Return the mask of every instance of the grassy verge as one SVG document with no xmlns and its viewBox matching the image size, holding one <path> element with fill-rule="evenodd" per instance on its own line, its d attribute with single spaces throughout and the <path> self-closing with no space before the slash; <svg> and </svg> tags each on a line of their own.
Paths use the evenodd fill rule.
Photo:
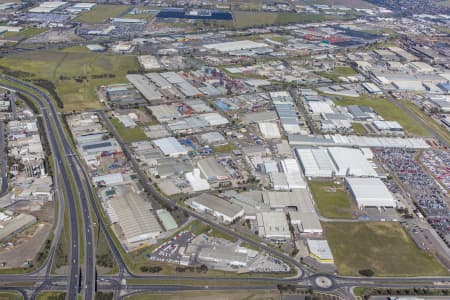
<svg viewBox="0 0 450 300">
<path fill-rule="evenodd" d="M 20 294 L 16 292 L 12 291 L 3 291 L 1 292 L 0 293 L 0 300 L 19 300 L 23 299 L 23 296 Z"/>
<path fill-rule="evenodd" d="M 177 299 L 192 300 L 205 300 L 209 299 L 232 300 L 240 300 L 244 299 L 251 300 L 256 299 L 265 300 L 269 300 L 281 299 L 279 291 L 271 290 L 266 291 L 203 291 L 205 292 L 197 291 L 171 292 L 157 292 L 138 294 L 127 297 L 124 299 L 131 300 L 173 300 Z"/>
<path fill-rule="evenodd" d="M 450 144 L 450 132 L 442 126 L 444 126 L 445 125 L 438 124 L 438 122 L 429 116 L 418 107 L 412 103 L 406 101 L 402 101 L 402 104 L 408 109 L 412 112 L 414 113 L 420 118 L 427 123 L 428 126 L 432 128 L 435 133 L 444 140 L 448 144 Z"/>
<path fill-rule="evenodd" d="M 120 136 L 124 142 L 128 143 L 145 140 L 148 139 L 141 127 L 132 128 L 128 128 L 123 125 L 117 118 L 112 118 L 111 121 Z"/>
<path fill-rule="evenodd" d="M 310 181 L 308 184 L 321 216 L 328 218 L 336 218 L 349 219 L 353 217 L 352 214 L 351 202 L 349 197 L 343 186 L 344 185 L 337 185 L 333 182 Z"/>
<path fill-rule="evenodd" d="M 352 123 L 352 128 L 355 134 L 362 136 L 366 135 L 367 133 L 367 131 L 365 127 L 360 123 Z"/>
<path fill-rule="evenodd" d="M 98 5 L 89 11 L 86 12 L 76 18 L 75 21 L 86 23 L 104 23 L 110 18 L 116 17 L 128 11 L 131 7 L 127 5 L 113 5 L 101 4 L 103 5 Z"/>
<path fill-rule="evenodd" d="M 352 105 L 363 105 L 372 107 L 374 110 L 386 120 L 393 120 L 398 121 L 409 134 L 421 136 L 429 136 L 429 132 L 425 129 L 413 119 L 404 111 L 393 103 L 386 99 L 382 98 L 373 97 L 367 96 L 361 96 L 357 98 L 347 97 L 340 97 L 336 102 L 337 105 L 345 106 Z"/>
<path fill-rule="evenodd" d="M 357 72 L 352 68 L 348 66 L 339 66 L 334 68 L 331 72 L 327 72 L 323 71 L 324 72 L 318 72 L 318 75 L 333 80 L 334 82 L 338 82 L 342 81 L 338 78 L 344 76 L 352 76 L 357 75 Z"/>
<path fill-rule="evenodd" d="M 43 292 L 38 295 L 37 300 L 64 300 L 66 296 L 66 293 L 64 292 Z"/>
<path fill-rule="evenodd" d="M 219 153 L 230 152 L 237 149 L 235 145 L 231 143 L 228 143 L 228 144 L 217 146 L 213 146 L 212 148 L 214 152 Z"/>
<path fill-rule="evenodd" d="M 418 248 L 411 239 L 400 224 L 388 222 L 360 222 L 356 223 L 334 222 L 324 222 L 322 224 L 337 266 L 340 273 L 344 275 L 359 275 L 359 271 L 369 269 L 373 271 L 376 276 L 441 276 L 448 275 L 447 270 L 431 255 Z"/>
</svg>

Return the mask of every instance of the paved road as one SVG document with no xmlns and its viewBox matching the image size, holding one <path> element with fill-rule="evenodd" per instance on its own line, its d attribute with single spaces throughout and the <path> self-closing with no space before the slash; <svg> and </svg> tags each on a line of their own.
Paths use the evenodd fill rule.
<svg viewBox="0 0 450 300">
<path fill-rule="evenodd" d="M 0 121 L 0 175 L 2 182 L 1 181 L 0 197 L 4 196 L 8 191 L 8 183 L 7 164 L 7 159 L 6 145 L 4 140 L 5 134 L 5 123 L 2 121 Z"/>
<path fill-rule="evenodd" d="M 66 147 L 59 148 L 58 138 L 64 147 L 65 135 L 61 136 L 62 131 L 58 115 L 52 103 L 50 107 L 54 109 L 49 111 L 46 101 L 52 102 L 46 94 L 33 86 L 19 80 L 2 75 L 0 77 L 16 85 L 22 86 L 23 88 L 12 86 L 6 86 L 22 93 L 35 101 L 39 106 L 42 113 L 46 131 L 52 153 L 57 164 L 57 168 L 60 172 L 66 198 L 68 203 L 68 207 L 70 228 L 70 232 L 72 243 L 69 257 L 70 271 L 68 289 L 68 299 L 76 299 L 80 283 L 79 278 L 80 267 L 79 266 L 80 255 L 79 244 L 80 233 L 78 227 L 78 215 L 75 192 L 72 187 L 70 179 L 71 171 L 67 168 L 66 151 Z M 90 282 L 93 283 L 92 277 Z M 56 125 L 56 131 L 54 125 Z"/>
</svg>

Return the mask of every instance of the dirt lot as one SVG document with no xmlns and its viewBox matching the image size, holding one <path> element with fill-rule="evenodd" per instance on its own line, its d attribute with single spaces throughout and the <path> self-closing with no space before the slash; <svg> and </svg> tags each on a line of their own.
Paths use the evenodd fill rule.
<svg viewBox="0 0 450 300">
<path fill-rule="evenodd" d="M 39 222 L 27 229 L 17 236 L 6 243 L 0 244 L 0 262 L 6 262 L 5 268 L 10 268 L 21 267 L 26 260 L 31 260 L 35 258 L 37 254 L 42 248 L 48 237 L 51 231 L 54 218 L 54 202 L 49 202 L 42 204 L 38 202 L 27 202 L 23 201 L 16 204 L 13 208 L 13 210 L 19 213 L 24 213 L 34 215 Z"/>
<path fill-rule="evenodd" d="M 27 260 L 32 260 L 37 254 L 40 251 L 41 247 L 48 237 L 52 227 L 49 223 L 41 223 L 34 225 L 25 231 L 19 236 L 9 241 L 8 244 L 4 244 L 0 249 L 0 262 L 6 262 L 5 268 L 10 268 L 21 267 L 23 263 Z"/>
</svg>

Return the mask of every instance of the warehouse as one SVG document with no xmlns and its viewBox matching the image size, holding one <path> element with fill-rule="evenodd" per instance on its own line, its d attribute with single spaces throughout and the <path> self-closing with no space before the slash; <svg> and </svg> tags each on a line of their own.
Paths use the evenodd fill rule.
<svg viewBox="0 0 450 300">
<path fill-rule="evenodd" d="M 300 232 L 307 234 L 318 235 L 322 235 L 323 231 L 319 218 L 316 212 L 298 211 L 289 211 L 290 218 L 293 225 L 297 225 Z"/>
<path fill-rule="evenodd" d="M 252 50 L 260 48 L 265 48 L 269 47 L 268 45 L 264 43 L 260 43 L 249 40 L 241 40 L 243 41 L 238 41 L 228 42 L 213 44 L 204 45 L 204 48 L 211 50 L 215 50 L 223 53 L 227 53 L 242 50 Z"/>
<path fill-rule="evenodd" d="M 227 142 L 224 136 L 220 133 L 216 131 L 212 131 L 207 133 L 201 134 L 199 138 L 202 143 L 208 145 L 222 145 L 227 143 Z"/>
<path fill-rule="evenodd" d="M 281 210 L 287 208 L 294 211 L 299 211 L 314 212 L 313 204 L 308 192 L 305 190 L 300 190 L 289 192 L 266 191 L 268 190 L 262 192 L 262 197 L 263 201 L 269 208 L 277 210 Z"/>
<path fill-rule="evenodd" d="M 169 212 L 165 209 L 159 209 L 155 211 L 158 217 L 166 231 L 172 230 L 178 228 L 178 226 L 175 220 Z"/>
<path fill-rule="evenodd" d="M 208 194 L 201 194 L 186 201 L 186 204 L 195 210 L 204 213 L 210 214 L 214 216 L 220 220 L 225 223 L 230 223 L 238 219 L 244 215 L 244 209 L 240 205 L 233 203 L 227 201 L 218 197 Z"/>
<path fill-rule="evenodd" d="M 258 230 L 259 236 L 269 239 L 279 241 L 285 241 L 291 239 L 291 234 L 289 228 L 288 222 L 286 216 L 283 212 L 264 212 L 260 213 L 257 213 L 257 218 Z"/>
<path fill-rule="evenodd" d="M 138 56 L 138 60 L 143 69 L 147 71 L 152 70 L 159 70 L 161 67 L 156 57 L 152 55 L 141 55 L 143 56 Z"/>
<path fill-rule="evenodd" d="M 298 148 L 294 151 L 296 152 L 305 176 L 310 177 L 317 177 L 328 178 L 332 177 L 336 170 L 332 161 L 325 148 Z"/>
<path fill-rule="evenodd" d="M 280 139 L 281 137 L 281 135 L 277 124 L 273 122 L 260 122 L 258 123 L 260 131 L 264 138 L 269 139 Z"/>
<path fill-rule="evenodd" d="M 127 77 L 128 81 L 132 83 L 147 100 L 151 102 L 154 102 L 162 99 L 162 96 L 157 87 L 146 78 L 145 76 L 137 74 L 128 74 Z"/>
<path fill-rule="evenodd" d="M 396 202 L 393 196 L 381 179 L 377 178 L 357 178 L 347 177 L 345 180 L 346 185 L 355 201 L 359 207 L 396 207 Z"/>
<path fill-rule="evenodd" d="M 321 263 L 334 263 L 334 258 L 330 248 L 328 244 L 327 240 L 317 240 L 307 239 L 307 243 L 309 251 L 311 256 Z"/>
<path fill-rule="evenodd" d="M 117 143 L 114 139 L 106 139 L 108 140 L 97 141 L 80 144 L 80 147 L 82 151 L 85 155 L 88 154 L 98 154 L 104 152 L 113 152 L 120 149 L 119 145 Z"/>
<path fill-rule="evenodd" d="M 127 244 L 132 244 L 151 239 L 155 239 L 162 233 L 162 229 L 156 217 L 151 210 L 152 208 L 150 202 L 146 201 L 138 194 L 134 192 L 132 187 L 128 186 L 121 186 L 115 189 L 116 193 L 107 201 L 107 211 L 112 223 L 115 223 L 120 226 L 121 232 L 117 235 L 123 238 Z"/>
<path fill-rule="evenodd" d="M 203 159 L 198 161 L 198 167 L 200 170 L 202 174 L 207 180 L 211 182 L 222 181 L 228 181 L 230 178 L 223 166 L 219 164 L 215 158 L 213 157 L 209 157 L 205 159 Z"/>
<path fill-rule="evenodd" d="M 358 177 L 362 176 L 377 177 L 378 175 L 373 168 L 369 163 L 365 157 L 360 149 L 337 147 L 331 147 L 327 149 L 332 161 L 333 161 L 336 171 L 335 175 L 343 177 L 346 176 L 354 176 Z"/>
<path fill-rule="evenodd" d="M 246 253 L 238 252 L 234 251 L 234 249 L 221 247 L 205 247 L 200 250 L 198 254 L 198 258 L 199 262 L 210 263 L 214 263 L 225 264 L 234 267 L 243 267 L 247 266 L 248 259 L 248 255 Z"/>
<path fill-rule="evenodd" d="M 382 92 L 380 88 L 374 84 L 369 82 L 365 82 L 361 85 L 371 94 L 373 94 L 377 95 L 382 94 Z"/>
<path fill-rule="evenodd" d="M 401 133 L 403 133 L 403 127 L 396 121 L 373 121 L 372 123 L 377 130 L 381 132 Z"/>
<path fill-rule="evenodd" d="M 182 145 L 173 137 L 166 137 L 168 138 L 163 138 L 155 140 L 153 140 L 153 143 L 158 147 L 159 147 L 165 156 L 176 157 L 183 155 L 187 155 L 188 153 L 187 149 Z"/>
<path fill-rule="evenodd" d="M 98 186 L 111 186 L 121 184 L 125 183 L 124 182 L 124 178 L 122 174 L 120 173 L 112 173 L 114 174 L 109 174 L 96 176 L 92 178 L 93 183 Z"/>
<path fill-rule="evenodd" d="M 49 13 L 67 4 L 67 2 L 59 1 L 47 1 L 39 4 L 39 6 L 32 8 L 28 11 L 31 13 Z"/>
<path fill-rule="evenodd" d="M 182 116 L 178 110 L 178 106 L 173 104 L 167 105 L 169 104 L 160 104 L 162 105 L 147 106 L 147 110 L 151 111 L 152 116 L 156 118 L 157 121 L 161 123 L 177 119 Z"/>
</svg>

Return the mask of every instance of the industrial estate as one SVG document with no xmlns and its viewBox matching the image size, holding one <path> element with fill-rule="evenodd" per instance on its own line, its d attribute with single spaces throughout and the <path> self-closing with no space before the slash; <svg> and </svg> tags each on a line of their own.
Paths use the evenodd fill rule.
<svg viewBox="0 0 450 300">
<path fill-rule="evenodd" d="M 446 1 L 421 0 L 411 1 L 344 0 L 308 1 L 211 0 L 203 1 L 30 1 L 0 1 L 0 299 L 415 299 L 450 299 L 450 4 Z"/>
</svg>

